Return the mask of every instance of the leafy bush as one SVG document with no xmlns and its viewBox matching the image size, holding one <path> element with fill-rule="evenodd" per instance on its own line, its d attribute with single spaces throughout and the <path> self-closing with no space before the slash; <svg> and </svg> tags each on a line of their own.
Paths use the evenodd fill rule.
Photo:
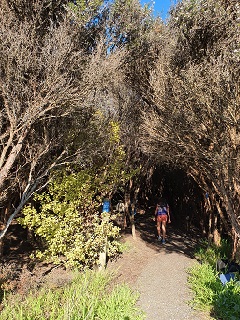
<svg viewBox="0 0 240 320">
<path fill-rule="evenodd" d="M 198 309 L 204 310 L 205 309 L 210 309 L 216 300 L 219 293 L 222 289 L 222 285 L 220 281 L 217 277 L 217 275 L 213 268 L 209 264 L 203 263 L 205 264 L 197 264 L 192 267 L 188 270 L 189 275 L 188 280 L 189 285 L 192 290 L 194 294 L 191 304 Z"/>
<path fill-rule="evenodd" d="M 53 290 L 47 289 L 42 289 L 38 292 L 31 292 L 24 301 L 21 296 L 13 296 L 4 301 L 4 307 L 1 313 L 1 320 L 6 320 L 10 319 L 15 320 L 39 319 L 50 320 L 92 320 L 96 319 L 103 320 L 121 320 L 126 319 L 133 320 L 140 320 L 144 319 L 144 315 L 140 310 L 136 308 L 136 303 L 138 295 L 125 285 L 117 286 L 110 290 L 112 276 L 107 273 L 98 273 L 91 271 L 86 271 L 76 277 L 74 281 L 65 287 Z"/>
<path fill-rule="evenodd" d="M 216 261 L 220 258 L 229 258 L 231 250 L 229 242 L 225 240 L 221 242 L 220 248 L 214 245 L 208 247 L 207 242 L 203 242 L 201 247 L 197 250 L 196 256 L 203 264 L 197 264 L 188 270 L 189 274 L 188 283 L 194 294 L 194 296 L 191 302 L 194 307 L 198 309 L 211 309 L 219 320 L 236 320 L 240 319 L 240 287 L 237 281 L 238 277 L 234 281 L 232 280 L 224 285 L 220 282 L 216 269 Z"/>
<path fill-rule="evenodd" d="M 119 235 L 119 228 L 114 226 L 109 213 L 99 213 L 100 199 L 94 200 L 96 183 L 94 185 L 94 176 L 85 170 L 74 174 L 69 175 L 65 174 L 56 178 L 50 185 L 47 192 L 35 195 L 35 206 L 28 205 L 23 211 L 24 217 L 19 219 L 21 224 L 33 230 L 35 234 L 39 236 L 43 239 L 44 247 L 43 251 L 37 251 L 36 257 L 42 259 L 46 259 L 55 263 L 64 263 L 68 266 L 87 266 L 92 267 L 98 260 L 99 254 L 103 249 L 106 242 L 106 237 L 116 239 Z M 110 256 L 120 251 L 119 243 L 115 241 L 110 245 L 108 255 Z"/>
<path fill-rule="evenodd" d="M 109 145 L 109 153 L 111 150 L 111 158 L 99 160 L 102 164 L 90 169 L 68 168 L 63 171 L 54 171 L 53 178 L 46 191 L 41 194 L 35 194 L 34 201 L 31 205 L 25 207 L 23 211 L 23 217 L 19 218 L 19 222 L 30 229 L 43 240 L 43 250 L 37 250 L 35 257 L 42 259 L 46 259 L 56 264 L 63 263 L 67 266 L 76 266 L 80 268 L 86 267 L 92 267 L 98 263 L 99 255 L 104 249 L 108 241 L 108 256 L 111 257 L 121 252 L 121 245 L 118 240 L 119 234 L 119 228 L 112 223 L 115 217 L 108 213 L 101 213 L 102 197 L 107 196 L 120 186 L 124 185 L 128 179 L 136 173 L 132 170 L 130 173 L 125 171 L 125 152 L 120 144 L 119 135 L 119 127 L 118 123 L 110 122 Z"/>
<path fill-rule="evenodd" d="M 216 314 L 220 319 L 225 320 L 239 320 L 240 318 L 240 285 L 233 281 L 229 281 L 223 288 L 223 289 L 218 296 L 214 305 L 214 310 Z"/>
</svg>

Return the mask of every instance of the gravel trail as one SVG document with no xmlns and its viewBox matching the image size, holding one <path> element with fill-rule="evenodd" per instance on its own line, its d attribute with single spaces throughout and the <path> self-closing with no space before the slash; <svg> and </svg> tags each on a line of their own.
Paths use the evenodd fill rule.
<svg viewBox="0 0 240 320">
<path fill-rule="evenodd" d="M 147 316 L 146 320 L 164 319 L 173 320 L 200 320 L 199 315 L 188 305 L 191 295 L 187 285 L 187 276 L 186 269 L 195 263 L 191 258 L 177 252 L 173 252 L 169 253 L 167 249 L 168 244 L 166 244 L 164 248 L 159 249 L 159 253 L 155 253 L 155 258 L 148 264 L 146 266 L 139 276 L 136 283 L 136 287 L 140 294 L 139 305 L 145 312 Z"/>
<path fill-rule="evenodd" d="M 177 230 L 170 226 L 168 228 L 168 234 L 167 243 L 164 245 L 158 242 L 154 234 L 154 229 L 145 228 L 146 222 L 143 226 L 139 225 L 135 241 L 130 234 L 125 235 L 125 240 L 129 245 L 129 250 L 119 259 L 109 264 L 109 269 L 117 270 L 118 274 L 117 281 L 129 284 L 133 289 L 137 290 L 140 294 L 138 305 L 146 313 L 146 320 L 208 320 L 212 319 L 209 314 L 196 311 L 190 307 L 189 302 L 191 298 L 191 292 L 187 284 L 187 269 L 195 263 L 194 255 L 194 251 L 197 241 L 197 235 L 187 235 Z"/>
</svg>

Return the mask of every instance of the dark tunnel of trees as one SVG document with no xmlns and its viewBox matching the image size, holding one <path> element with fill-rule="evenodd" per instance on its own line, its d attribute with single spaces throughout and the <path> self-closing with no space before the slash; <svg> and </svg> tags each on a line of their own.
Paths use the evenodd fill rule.
<svg viewBox="0 0 240 320">
<path fill-rule="evenodd" d="M 228 229 L 226 230 L 222 224 L 217 208 L 213 206 L 213 208 L 209 202 L 209 196 L 207 192 L 205 194 L 203 191 L 193 179 L 187 173 L 180 169 L 163 166 L 155 168 L 147 187 L 144 182 L 140 187 L 138 195 L 137 204 L 139 208 L 143 207 L 146 208 L 147 215 L 153 216 L 157 201 L 161 196 L 167 201 L 170 207 L 172 225 L 176 228 L 188 233 L 193 229 L 194 229 L 202 236 L 210 241 L 214 241 L 213 237 L 216 236 L 216 230 L 221 230 L 221 236 L 228 238 Z M 219 241 L 219 239 L 215 239 L 215 241 Z M 131 196 L 134 197 L 134 192 Z"/>
</svg>

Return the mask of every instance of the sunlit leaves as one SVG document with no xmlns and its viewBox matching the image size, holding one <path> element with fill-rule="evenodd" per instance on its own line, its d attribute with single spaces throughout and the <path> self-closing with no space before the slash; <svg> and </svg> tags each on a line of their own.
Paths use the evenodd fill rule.
<svg viewBox="0 0 240 320">
<path fill-rule="evenodd" d="M 19 219 L 20 223 L 32 230 L 43 239 L 44 247 L 36 253 L 36 258 L 46 259 L 55 263 L 63 263 L 69 266 L 76 266 L 80 267 L 87 266 L 91 267 L 98 262 L 99 255 L 106 243 L 106 239 L 109 239 L 108 252 L 109 256 L 115 255 L 120 249 L 120 244 L 116 240 L 119 236 L 119 228 L 114 225 L 112 220 L 114 217 L 109 213 L 102 213 L 101 208 L 103 197 L 108 196 L 117 188 L 124 185 L 134 173 L 125 171 L 125 154 L 122 147 L 119 143 L 119 129 L 117 123 L 112 123 L 110 131 L 112 132 L 111 147 L 112 148 L 111 161 L 108 160 L 103 166 L 89 169 L 69 169 L 55 172 L 47 190 L 41 194 L 36 194 L 34 198 L 34 204 L 27 207 L 23 210 L 24 217 Z"/>
</svg>

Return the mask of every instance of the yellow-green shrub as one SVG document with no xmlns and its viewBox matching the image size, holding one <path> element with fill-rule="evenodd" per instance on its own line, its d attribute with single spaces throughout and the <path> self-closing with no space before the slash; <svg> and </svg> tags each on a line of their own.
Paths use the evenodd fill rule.
<svg viewBox="0 0 240 320">
<path fill-rule="evenodd" d="M 48 191 L 41 194 L 36 194 L 34 198 L 34 205 L 27 206 L 23 211 L 23 218 L 18 219 L 21 224 L 33 230 L 36 235 L 40 236 L 43 240 L 44 246 L 44 250 L 35 252 L 37 257 L 47 259 L 56 263 L 63 262 L 70 266 L 83 265 L 92 266 L 97 262 L 99 254 L 105 244 L 106 237 L 116 239 L 119 235 L 119 228 L 113 225 L 110 215 L 106 213 L 101 214 L 98 210 L 100 203 L 100 199 L 94 199 L 95 193 L 94 177 L 85 171 L 81 171 L 70 175 L 64 174 L 53 181 L 49 186 Z M 118 242 L 114 242 L 115 246 L 109 253 L 110 257 L 113 252 L 118 252 Z"/>
</svg>

